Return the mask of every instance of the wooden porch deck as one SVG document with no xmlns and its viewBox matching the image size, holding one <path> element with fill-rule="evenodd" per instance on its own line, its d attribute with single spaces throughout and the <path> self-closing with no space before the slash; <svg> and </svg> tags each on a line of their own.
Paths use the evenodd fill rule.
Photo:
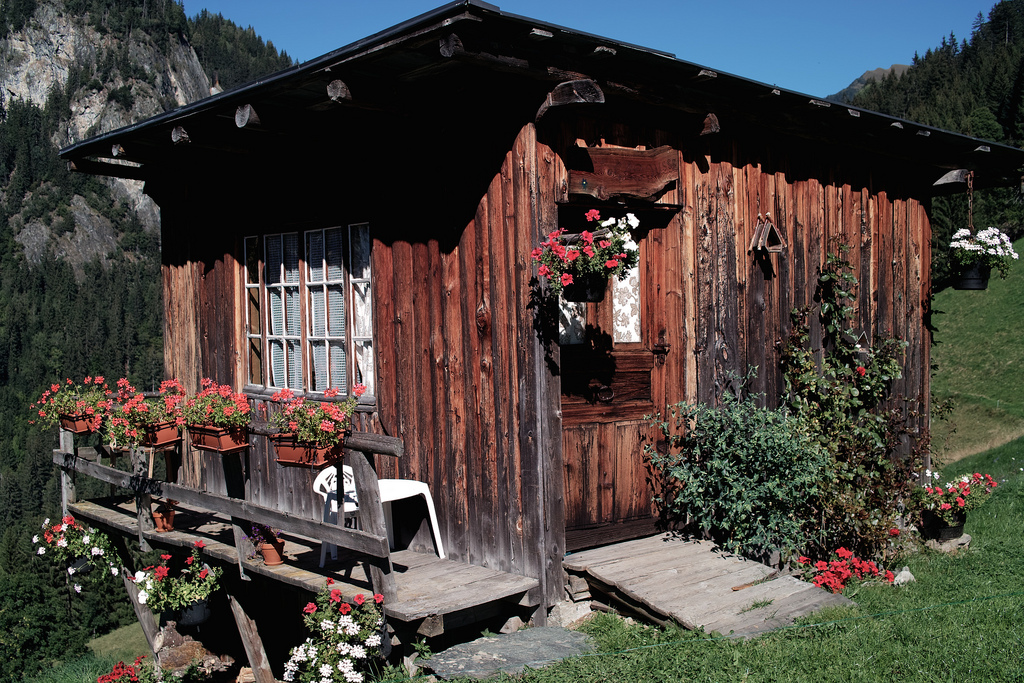
<svg viewBox="0 0 1024 683">
<path fill-rule="evenodd" d="M 827 606 L 853 604 L 850 600 L 789 576 L 779 576 L 770 567 L 721 551 L 713 543 L 684 540 L 669 533 L 628 541 L 568 555 L 562 564 L 570 574 L 584 577 L 592 588 L 648 618 L 660 623 L 674 621 L 686 628 L 749 637 L 792 624 L 794 620 Z"/>
<path fill-rule="evenodd" d="M 392 551 L 391 560 L 396 579 L 398 599 L 385 605 L 390 620 L 403 622 L 404 627 L 424 636 L 432 636 L 479 619 L 490 610 L 497 614 L 503 603 L 528 605 L 527 593 L 539 585 L 538 580 L 409 550 Z M 329 577 L 348 599 L 357 593 L 373 593 L 368 567 L 342 548 L 338 548 L 338 561 L 328 558 L 324 568 L 319 567 L 320 541 L 284 532 L 286 562 L 282 566 L 268 567 L 258 560 L 242 559 L 245 573 L 268 577 L 314 593 L 320 590 Z M 169 532 L 143 531 L 142 536 L 154 547 L 190 547 L 200 539 L 206 544 L 206 554 L 225 563 L 229 572 L 238 561 L 230 517 L 197 507 L 179 504 L 174 522 L 175 530 Z M 68 511 L 102 530 L 137 538 L 139 531 L 134 501 L 121 497 L 71 503 Z"/>
</svg>

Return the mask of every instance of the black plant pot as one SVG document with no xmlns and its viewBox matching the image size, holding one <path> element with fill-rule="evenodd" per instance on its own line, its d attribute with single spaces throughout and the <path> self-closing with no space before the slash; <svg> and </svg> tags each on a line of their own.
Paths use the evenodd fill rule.
<svg viewBox="0 0 1024 683">
<path fill-rule="evenodd" d="M 574 282 L 562 288 L 562 299 L 573 302 L 598 302 L 603 301 L 607 287 L 607 278 L 599 274 L 590 274 L 581 276 L 574 276 Z"/>
<path fill-rule="evenodd" d="M 954 289 L 961 290 L 986 290 L 991 272 L 991 266 L 976 264 L 975 265 L 962 271 L 959 278 L 954 285 Z"/>
</svg>

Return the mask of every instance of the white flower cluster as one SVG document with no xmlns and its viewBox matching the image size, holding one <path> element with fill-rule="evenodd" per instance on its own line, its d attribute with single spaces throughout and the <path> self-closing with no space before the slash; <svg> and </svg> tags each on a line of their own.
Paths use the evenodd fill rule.
<svg viewBox="0 0 1024 683">
<path fill-rule="evenodd" d="M 291 656 L 284 668 L 284 680 L 290 682 L 295 680 L 295 675 L 298 671 L 302 663 L 309 661 L 315 663 L 316 659 L 317 650 L 311 639 L 307 638 L 306 642 L 292 649 Z"/>
<path fill-rule="evenodd" d="M 1007 235 L 996 228 L 990 227 L 973 236 L 967 228 L 959 229 L 952 237 L 950 248 L 955 251 L 961 250 L 975 254 L 998 257 L 1007 257 L 1016 260 L 1020 257 L 1015 251 Z"/>
</svg>

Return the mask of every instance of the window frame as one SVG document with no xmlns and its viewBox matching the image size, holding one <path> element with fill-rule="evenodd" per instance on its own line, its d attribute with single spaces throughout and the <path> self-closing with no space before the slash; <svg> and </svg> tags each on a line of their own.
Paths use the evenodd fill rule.
<svg viewBox="0 0 1024 683">
<path fill-rule="evenodd" d="M 243 243 L 244 334 L 246 391 L 255 394 L 267 393 L 287 388 L 297 395 L 322 393 L 327 388 L 340 388 L 340 397 L 351 395 L 352 387 L 370 374 L 370 389 L 360 402 L 373 401 L 377 373 L 373 310 L 372 238 L 369 233 L 369 222 L 361 221 L 313 228 L 308 227 L 244 235 Z M 328 334 L 329 316 L 324 319 L 324 334 L 314 334 L 313 289 L 324 286 L 324 312 L 327 312 L 326 289 L 329 283 L 332 287 L 342 283 L 344 319 L 340 334 Z M 281 268 L 285 268 L 284 248 L 287 235 L 297 239 L 297 280 L 268 283 L 268 240 L 277 237 L 282 239 Z M 282 386 L 275 382 L 272 365 L 271 342 L 276 339 L 297 341 L 299 357 L 298 386 Z M 326 386 L 316 388 L 313 345 L 316 341 L 332 342 L 344 348 L 344 386 L 334 384 L 337 376 L 328 369 Z M 298 335 L 288 333 L 286 300 L 282 297 L 283 329 L 281 334 L 274 334 L 270 301 L 273 289 L 297 288 L 298 298 Z M 342 271 L 340 281 L 327 280 L 327 236 L 330 230 L 341 230 Z M 309 238 L 317 233 L 321 235 L 323 280 L 311 279 Z M 362 230 L 367 247 L 361 277 L 353 277 L 354 243 L 353 235 Z M 357 324 L 354 304 L 356 284 L 365 287 L 364 335 L 356 335 Z M 370 358 L 360 379 L 356 343 L 367 346 Z M 288 350 L 285 344 L 285 384 L 291 385 L 287 361 Z"/>
</svg>

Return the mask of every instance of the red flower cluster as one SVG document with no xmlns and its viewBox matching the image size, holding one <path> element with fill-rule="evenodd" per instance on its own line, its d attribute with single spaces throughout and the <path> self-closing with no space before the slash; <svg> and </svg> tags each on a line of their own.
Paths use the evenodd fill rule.
<svg viewBox="0 0 1024 683">
<path fill-rule="evenodd" d="M 873 561 L 863 560 L 854 556 L 851 551 L 841 547 L 836 552 L 837 559 L 828 562 L 821 560 L 813 563 L 810 558 L 802 556 L 797 560 L 798 569 L 802 569 L 805 579 L 810 578 L 812 583 L 816 586 L 829 589 L 833 593 L 841 593 L 851 579 L 860 580 L 867 578 L 883 578 L 887 583 L 892 583 L 895 577 L 891 571 L 882 572 L 881 568 Z"/>
<path fill-rule="evenodd" d="M 101 675 L 97 679 L 97 683 L 122 683 L 135 682 L 139 681 L 139 674 L 145 654 L 136 658 L 133 665 L 127 665 L 121 660 L 115 665 L 110 673 Z"/>
<path fill-rule="evenodd" d="M 201 390 L 196 396 L 187 398 L 183 405 L 183 421 L 189 425 L 210 424 L 222 427 L 236 427 L 248 424 L 251 410 L 246 396 L 242 393 L 235 393 L 229 385 L 221 385 L 208 378 L 201 378 Z"/>
<path fill-rule="evenodd" d="M 353 387 L 351 396 L 344 402 L 325 402 L 309 401 L 304 397 L 296 397 L 291 390 L 285 389 L 274 393 L 270 400 L 282 403 L 282 411 L 274 416 L 274 420 L 280 429 L 296 434 L 297 441 L 314 444 L 318 447 L 327 447 L 335 445 L 343 436 L 351 420 L 357 401 L 366 391 L 365 385 L 358 384 Z M 329 398 L 335 397 L 341 392 L 336 388 L 325 390 L 324 395 Z"/>
<path fill-rule="evenodd" d="M 987 495 L 999 484 L 988 474 L 975 473 L 970 477 L 965 477 L 960 480 L 948 483 L 944 489 L 943 486 L 925 487 L 925 492 L 929 495 L 940 511 L 948 511 L 955 507 L 959 510 L 966 510 L 976 506 L 968 502 Z"/>
<path fill-rule="evenodd" d="M 102 376 L 84 378 L 80 385 L 67 378 L 64 385 L 54 383 L 42 393 L 39 400 L 29 405 L 38 418 L 48 425 L 57 425 L 61 416 L 82 415 L 88 417 L 90 428 L 94 431 L 98 431 L 102 424 L 104 414 L 113 407 L 113 401 L 107 398 L 108 388 Z M 35 424 L 34 418 L 30 423 Z"/>
<path fill-rule="evenodd" d="M 627 247 L 630 223 L 625 219 L 610 219 L 602 223 L 598 234 L 608 239 L 597 239 L 594 233 L 583 229 L 576 241 L 567 245 L 562 235 L 567 231 L 562 228 L 550 232 L 545 241 L 531 251 L 531 258 L 540 264 L 537 274 L 549 280 L 553 291 L 557 294 L 563 287 L 574 283 L 574 277 L 594 273 L 607 277 L 618 276 L 637 262 L 637 253 L 634 248 Z M 591 222 L 600 220 L 599 211 L 592 209 L 586 213 L 586 220 Z M 630 214 L 632 222 L 637 220 Z"/>
<path fill-rule="evenodd" d="M 184 389 L 178 379 L 166 380 L 160 384 L 160 399 L 147 399 L 124 377 L 117 381 L 117 402 L 120 406 L 108 412 L 108 435 L 115 444 L 125 446 L 134 446 L 141 442 L 145 434 L 147 426 L 174 421 L 180 428 L 184 423 L 181 407 L 185 397 Z"/>
</svg>

